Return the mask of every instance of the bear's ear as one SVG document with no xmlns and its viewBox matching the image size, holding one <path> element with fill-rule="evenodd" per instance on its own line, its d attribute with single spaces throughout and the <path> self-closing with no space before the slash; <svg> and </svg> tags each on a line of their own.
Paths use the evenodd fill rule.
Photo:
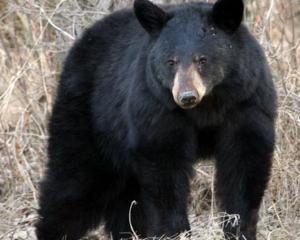
<svg viewBox="0 0 300 240">
<path fill-rule="evenodd" d="M 214 23 L 219 27 L 224 30 L 230 32 L 234 32 L 240 25 L 243 19 L 244 5 L 242 0 L 218 0 L 214 5 L 212 15 Z"/>
<path fill-rule="evenodd" d="M 135 0 L 134 3 L 134 12 L 138 20 L 142 26 L 150 35 L 155 36 L 159 33 L 166 23 L 170 18 L 170 16 L 163 10 L 154 4 L 147 0 Z"/>
</svg>

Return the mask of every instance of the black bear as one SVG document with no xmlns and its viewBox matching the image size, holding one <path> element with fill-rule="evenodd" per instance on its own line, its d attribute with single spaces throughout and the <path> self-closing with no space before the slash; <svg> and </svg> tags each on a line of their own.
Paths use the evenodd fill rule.
<svg viewBox="0 0 300 240">
<path fill-rule="evenodd" d="M 216 193 L 221 211 L 241 216 L 238 225 L 227 224 L 223 226 L 226 239 L 240 239 L 255 240 L 259 207 L 269 178 L 274 142 L 274 123 L 276 115 L 276 95 L 269 68 L 261 47 L 242 23 L 244 7 L 242 0 L 218 0 L 215 4 L 205 3 L 193 3 L 170 6 L 158 6 L 147 0 L 135 0 L 133 10 L 127 9 L 116 12 L 106 17 L 87 30 L 70 51 L 65 63 L 49 128 L 49 160 L 45 177 L 41 185 L 39 219 L 37 226 L 37 236 L 39 240 L 77 240 L 101 223 L 105 223 L 105 229 L 115 239 L 130 238 L 133 229 L 140 237 L 169 237 L 190 229 L 187 213 L 187 198 L 189 194 L 189 181 L 193 174 L 193 164 L 199 159 L 214 158 L 216 167 Z M 137 202 L 129 215 L 129 209 L 133 201 Z"/>
</svg>

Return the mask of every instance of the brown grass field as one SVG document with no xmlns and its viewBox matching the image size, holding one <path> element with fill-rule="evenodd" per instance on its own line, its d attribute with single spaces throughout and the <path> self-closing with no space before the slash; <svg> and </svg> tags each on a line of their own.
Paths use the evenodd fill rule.
<svg viewBox="0 0 300 240">
<path fill-rule="evenodd" d="M 0 239 L 35 240 L 33 224 L 37 217 L 36 213 L 38 192 L 38 183 L 42 176 L 46 159 L 47 123 L 55 96 L 55 91 L 63 60 L 67 51 L 74 41 L 86 27 L 113 10 L 125 6 L 130 6 L 131 0 L 0 0 Z M 264 48 L 271 66 L 278 91 L 279 103 L 277 125 L 277 142 L 271 180 L 261 207 L 258 234 L 258 240 L 300 240 L 300 4 L 299 0 L 249 0 L 245 2 L 247 7 L 245 21 Z M 213 183 L 214 174 L 213 162 L 206 161 L 195 167 L 197 174 L 192 184 L 192 192 L 190 200 L 190 219 L 193 231 L 193 239 L 200 240 L 223 239 L 219 225 L 222 214 L 217 212 Z M 100 229 L 86 239 L 105 239 Z"/>
</svg>

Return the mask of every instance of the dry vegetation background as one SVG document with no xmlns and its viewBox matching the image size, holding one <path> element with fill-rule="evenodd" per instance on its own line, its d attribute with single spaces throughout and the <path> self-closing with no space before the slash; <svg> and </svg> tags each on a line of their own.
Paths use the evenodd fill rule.
<svg viewBox="0 0 300 240">
<path fill-rule="evenodd" d="M 131 5 L 132 0 L 0 0 L 0 239 L 34 239 L 33 225 L 36 218 L 38 183 L 42 176 L 46 158 L 47 122 L 53 102 L 61 65 L 67 51 L 73 42 L 84 29 L 96 20 L 116 9 Z M 300 240 L 300 66 L 300 0 L 248 0 L 245 21 L 265 49 L 273 72 L 279 95 L 279 116 L 277 122 L 277 142 L 272 177 L 262 205 L 258 231 L 259 239 L 284 240 Z M 197 175 L 193 182 L 193 188 L 190 204 L 190 218 L 193 230 L 193 239 L 206 240 L 223 238 L 218 225 L 222 215 L 216 211 L 213 189 L 213 165 L 209 161 L 197 166 Z M 105 239 L 99 232 L 88 239 Z M 154 1 L 158 2 L 176 2 L 174 1 Z"/>
</svg>

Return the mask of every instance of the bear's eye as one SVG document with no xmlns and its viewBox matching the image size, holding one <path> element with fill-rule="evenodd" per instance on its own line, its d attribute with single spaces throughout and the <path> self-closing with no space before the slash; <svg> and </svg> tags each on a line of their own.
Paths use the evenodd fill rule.
<svg viewBox="0 0 300 240">
<path fill-rule="evenodd" d="M 203 65 L 207 63 L 207 58 L 202 56 L 203 57 L 197 57 L 194 59 L 195 63 L 197 63 L 199 65 Z"/>
<path fill-rule="evenodd" d="M 176 59 L 169 59 L 167 62 L 168 65 L 170 66 L 174 66 L 178 64 L 178 60 Z"/>
</svg>

